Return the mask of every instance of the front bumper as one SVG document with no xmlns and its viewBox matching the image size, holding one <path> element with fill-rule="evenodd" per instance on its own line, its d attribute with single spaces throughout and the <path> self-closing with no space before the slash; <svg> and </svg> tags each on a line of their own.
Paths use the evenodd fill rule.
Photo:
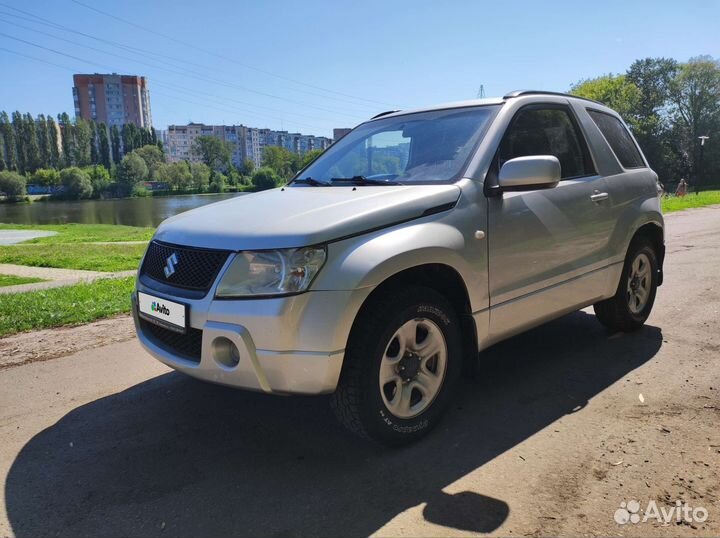
<svg viewBox="0 0 720 538">
<path fill-rule="evenodd" d="M 212 300 L 212 292 L 200 300 L 190 300 L 157 292 L 138 281 L 138 290 L 171 300 L 188 304 L 190 308 L 189 330 L 196 341 L 195 350 L 191 355 L 181 353 L 164 338 L 158 338 L 158 329 L 138 316 L 136 292 L 132 295 L 133 311 L 138 339 L 146 350 L 158 360 L 179 371 L 209 382 L 268 393 L 314 394 L 330 393 L 336 389 L 342 366 L 345 344 L 356 313 L 371 290 L 309 292 L 291 297 L 244 300 Z M 224 338 L 235 344 L 239 353 L 239 360 L 236 365 L 229 366 L 217 349 Z"/>
</svg>

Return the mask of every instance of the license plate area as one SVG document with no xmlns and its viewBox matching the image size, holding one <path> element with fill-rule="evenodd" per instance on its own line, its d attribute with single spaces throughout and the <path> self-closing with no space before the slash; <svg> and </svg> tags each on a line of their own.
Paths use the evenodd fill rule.
<svg viewBox="0 0 720 538">
<path fill-rule="evenodd" d="M 147 321 L 176 332 L 185 334 L 187 330 L 189 317 L 188 315 L 189 309 L 188 305 L 169 300 L 141 292 L 138 292 L 138 313 L 140 317 Z"/>
</svg>

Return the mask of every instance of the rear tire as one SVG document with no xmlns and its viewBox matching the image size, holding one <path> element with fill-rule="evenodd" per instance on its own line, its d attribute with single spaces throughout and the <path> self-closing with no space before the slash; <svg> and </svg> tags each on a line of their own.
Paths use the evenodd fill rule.
<svg viewBox="0 0 720 538">
<path fill-rule="evenodd" d="M 632 241 L 625 260 L 618 287 L 615 296 L 609 299 L 594 304 L 594 310 L 599 321 L 609 329 L 616 331 L 631 331 L 641 328 L 649 316 L 653 306 L 656 294 L 658 282 L 658 266 L 657 255 L 651 242 L 643 236 Z"/>
<path fill-rule="evenodd" d="M 429 432 L 439 421 L 454 393 L 462 371 L 462 344 L 460 327 L 456 313 L 447 301 L 433 289 L 417 286 L 407 286 L 375 300 L 364 309 L 354 326 L 346 352 L 344 368 L 338 387 L 331 400 L 331 405 L 338 419 L 353 433 L 386 445 L 398 446 L 414 442 Z"/>
</svg>

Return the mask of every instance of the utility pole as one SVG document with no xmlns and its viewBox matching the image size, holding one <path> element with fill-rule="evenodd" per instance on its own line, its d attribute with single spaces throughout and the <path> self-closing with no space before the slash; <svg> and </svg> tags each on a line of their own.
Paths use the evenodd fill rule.
<svg viewBox="0 0 720 538">
<path fill-rule="evenodd" d="M 703 163 L 704 159 L 704 147 L 705 143 L 710 137 L 706 135 L 697 136 L 700 141 L 700 156 L 698 169 L 698 176 L 696 180 L 695 195 L 699 194 L 700 187 L 700 183 L 704 174 L 704 167 Z"/>
<path fill-rule="evenodd" d="M 485 98 L 485 94 L 484 85 L 481 84 L 479 88 L 477 93 L 476 98 L 481 99 L 481 98 Z"/>
</svg>

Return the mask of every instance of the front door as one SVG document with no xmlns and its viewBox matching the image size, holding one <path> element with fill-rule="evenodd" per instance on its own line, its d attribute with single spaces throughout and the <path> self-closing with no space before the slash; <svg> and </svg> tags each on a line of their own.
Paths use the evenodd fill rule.
<svg viewBox="0 0 720 538">
<path fill-rule="evenodd" d="M 516 157 L 535 155 L 555 155 L 561 163 L 561 180 L 556 187 L 522 192 L 505 192 L 501 195 L 489 198 L 489 227 L 490 339 L 494 340 L 518 332 L 600 296 L 605 291 L 604 272 L 597 270 L 607 265 L 611 213 L 605 180 L 596 173 L 584 136 L 569 106 L 553 104 L 525 106 L 515 115 L 498 149 L 495 166 L 497 170 L 508 160 Z"/>
</svg>

